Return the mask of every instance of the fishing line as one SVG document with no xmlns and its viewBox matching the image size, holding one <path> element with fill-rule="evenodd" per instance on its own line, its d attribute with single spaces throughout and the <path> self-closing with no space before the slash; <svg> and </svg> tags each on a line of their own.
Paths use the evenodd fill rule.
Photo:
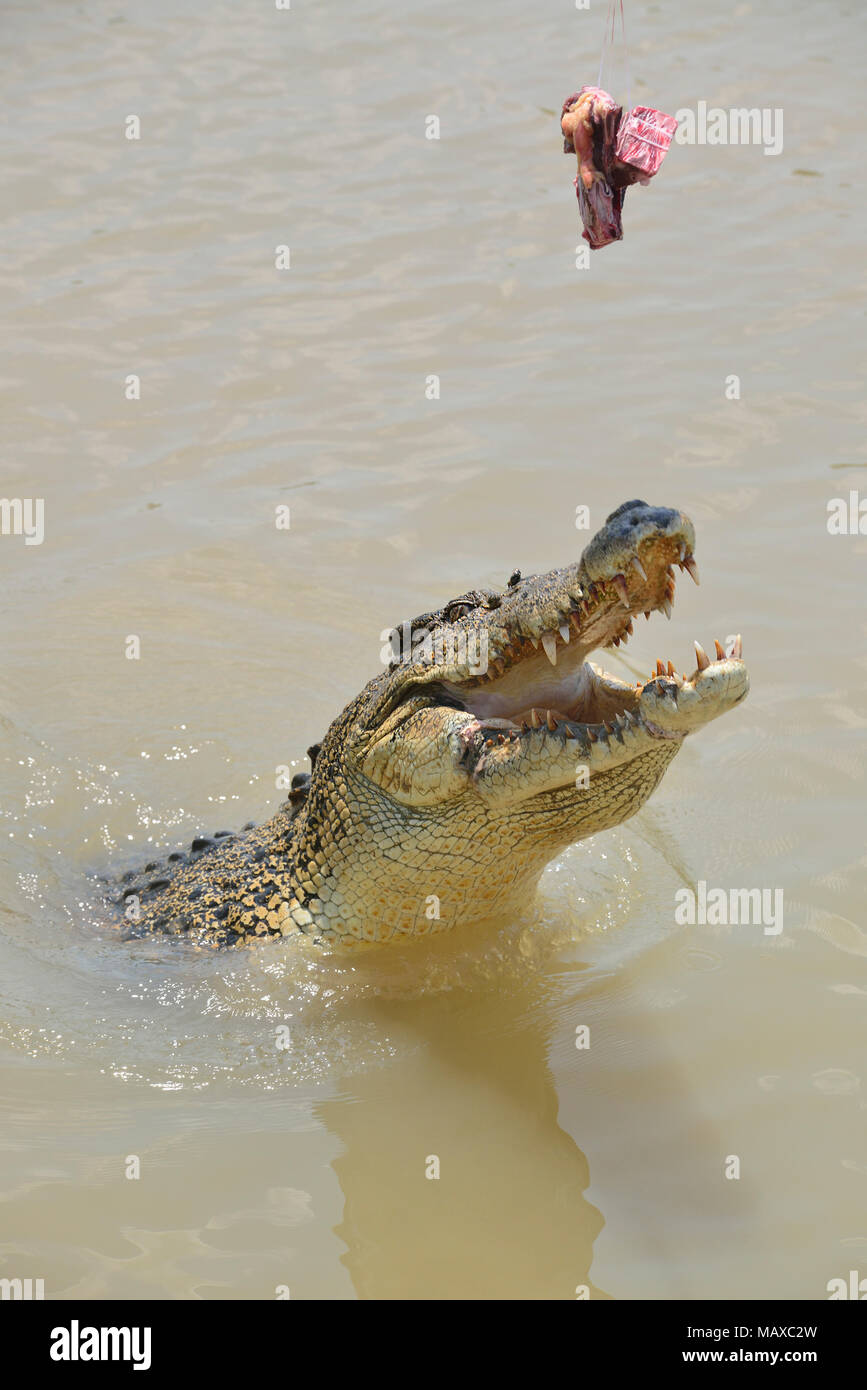
<svg viewBox="0 0 867 1390">
<path fill-rule="evenodd" d="M 630 57 L 625 25 L 624 0 L 610 0 L 606 16 L 597 86 L 601 88 L 604 64 L 609 50 L 615 44 L 615 33 L 617 14 L 619 10 L 626 74 L 626 82 L 627 104 L 625 113 L 627 116 L 632 108 L 631 103 L 632 78 Z"/>
</svg>

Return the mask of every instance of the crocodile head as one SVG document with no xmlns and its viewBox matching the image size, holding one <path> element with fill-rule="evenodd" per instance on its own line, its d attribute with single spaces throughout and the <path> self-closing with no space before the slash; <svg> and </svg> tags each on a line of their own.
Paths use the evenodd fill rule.
<svg viewBox="0 0 867 1390">
<path fill-rule="evenodd" d="M 647 682 L 629 685 L 588 659 L 594 650 L 626 643 L 636 617 L 660 609 L 670 617 L 678 565 L 698 582 L 692 523 L 679 512 L 632 500 L 614 511 L 575 564 L 527 579 L 515 573 L 504 590 L 474 590 L 404 625 L 393 637 L 394 654 L 388 672 L 372 681 L 325 736 L 305 809 L 318 833 L 334 819 L 334 797 L 340 802 L 340 853 L 327 885 L 335 909 L 317 924 L 325 937 L 379 939 L 399 933 L 417 933 L 486 916 L 524 900 L 544 867 L 565 845 L 621 822 L 640 809 L 688 734 L 738 703 L 748 691 L 738 638 L 727 656 L 718 643 L 714 661 L 696 644 L 696 670 L 687 677 L 661 661 Z M 302 851 L 310 821 L 300 826 Z"/>
</svg>

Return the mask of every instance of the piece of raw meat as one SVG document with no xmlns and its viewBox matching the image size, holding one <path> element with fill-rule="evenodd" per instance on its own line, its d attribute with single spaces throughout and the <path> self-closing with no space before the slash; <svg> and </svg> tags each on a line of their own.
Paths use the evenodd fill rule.
<svg viewBox="0 0 867 1390">
<path fill-rule="evenodd" d="M 615 162 L 617 170 L 623 167 L 635 172 L 634 182 L 645 183 L 657 173 L 668 150 L 677 125 L 675 118 L 652 108 L 639 106 L 632 109 L 620 123 L 616 141 Z"/>
<path fill-rule="evenodd" d="M 623 119 L 622 109 L 607 92 L 597 87 L 585 87 L 564 102 L 561 114 L 561 129 L 564 139 L 564 152 L 577 154 L 578 170 L 575 183 L 584 230 L 582 235 L 595 250 L 622 238 L 622 209 L 626 188 L 636 182 L 646 184 L 658 170 L 667 151 L 676 126 L 675 119 L 651 108 L 637 107 Z"/>
<path fill-rule="evenodd" d="M 564 101 L 561 117 L 561 128 L 564 139 L 564 152 L 577 154 L 578 172 L 575 183 L 584 230 L 583 235 L 593 249 L 597 249 L 622 238 L 621 212 L 624 193 L 612 185 L 616 154 L 616 137 L 623 110 L 609 94 L 596 87 L 585 87 Z"/>
</svg>

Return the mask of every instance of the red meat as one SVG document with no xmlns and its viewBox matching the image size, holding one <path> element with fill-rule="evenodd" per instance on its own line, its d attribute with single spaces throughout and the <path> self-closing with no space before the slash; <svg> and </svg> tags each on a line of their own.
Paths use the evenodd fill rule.
<svg viewBox="0 0 867 1390">
<path fill-rule="evenodd" d="M 575 183 L 584 230 L 583 237 L 595 250 L 622 238 L 622 209 L 626 188 L 636 182 L 647 183 L 658 170 L 667 151 L 676 126 L 675 119 L 651 108 L 637 107 L 623 119 L 622 109 L 608 93 L 597 87 L 585 87 L 564 102 L 561 114 L 561 128 L 564 139 L 564 151 L 578 156 L 578 172 Z"/>
</svg>

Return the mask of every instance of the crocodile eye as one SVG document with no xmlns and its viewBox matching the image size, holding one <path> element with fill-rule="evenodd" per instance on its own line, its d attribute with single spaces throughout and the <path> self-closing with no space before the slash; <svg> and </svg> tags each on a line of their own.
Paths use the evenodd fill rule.
<svg viewBox="0 0 867 1390">
<path fill-rule="evenodd" d="M 450 621 L 455 621 L 465 617 L 473 611 L 473 606 L 467 603 L 462 603 L 450 607 L 448 611 L 448 617 Z"/>
</svg>

